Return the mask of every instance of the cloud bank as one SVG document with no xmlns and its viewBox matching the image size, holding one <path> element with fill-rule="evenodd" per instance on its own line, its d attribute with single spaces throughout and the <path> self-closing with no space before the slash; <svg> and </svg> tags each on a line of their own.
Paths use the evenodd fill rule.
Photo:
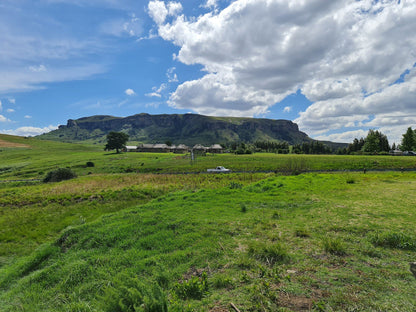
<svg viewBox="0 0 416 312">
<path fill-rule="evenodd" d="M 6 129 L 0 130 L 0 133 L 12 135 L 23 136 L 35 136 L 52 131 L 57 129 L 57 126 L 52 126 L 52 125 L 43 128 L 27 126 L 16 128 L 18 129 L 10 130 L 11 129 L 7 130 Z"/>
<path fill-rule="evenodd" d="M 295 0 L 237 0 L 221 11 L 213 8 L 211 12 L 195 17 L 183 15 L 181 5 L 176 2 L 150 1 L 148 5 L 149 14 L 156 23 L 159 36 L 179 47 L 176 60 L 188 65 L 201 64 L 205 74 L 199 79 L 183 82 L 171 95 L 169 103 L 173 107 L 193 110 L 203 114 L 218 115 L 261 116 L 287 96 L 300 90 L 313 104 L 300 114 L 296 121 L 302 130 L 312 135 L 345 140 L 345 133 L 356 131 L 358 127 L 378 127 L 396 137 L 405 131 L 407 125 L 414 125 L 416 121 L 416 82 L 414 65 L 416 61 L 416 1 L 368 0 L 357 1 Z M 208 0 L 207 6 L 216 2 Z M 334 131 L 342 134 L 337 137 Z"/>
</svg>

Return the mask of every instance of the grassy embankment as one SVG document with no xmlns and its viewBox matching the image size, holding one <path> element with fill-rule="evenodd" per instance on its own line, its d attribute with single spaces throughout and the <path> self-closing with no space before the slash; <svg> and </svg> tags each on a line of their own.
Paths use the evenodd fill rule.
<svg viewBox="0 0 416 312">
<path fill-rule="evenodd" d="M 175 155 L 107 155 L 93 148 L 68 145 L 65 153 L 46 153 L 39 145 L 31 150 L 30 160 L 20 169 L 14 166 L 16 158 L 22 159 L 27 152 L 17 148 L 4 148 L 1 156 L 11 161 L 1 164 L 15 168 L 3 173 L 7 178 L 20 176 L 19 172 L 27 170 L 46 171 L 58 166 L 71 166 L 81 177 L 74 180 L 51 184 L 33 183 L 4 183 L 0 185 L 1 254 L 0 263 L 0 311 L 129 311 L 129 304 L 145 311 L 162 311 L 167 307 L 172 311 L 229 311 L 231 301 L 242 311 L 309 310 L 326 311 L 367 310 L 389 310 L 412 311 L 416 309 L 416 281 L 408 270 L 408 262 L 416 260 L 416 235 L 414 227 L 416 216 L 416 173 L 369 173 L 305 174 L 297 176 L 283 176 L 279 174 L 188 175 L 112 174 L 109 168 L 124 167 L 122 158 L 133 164 L 146 158 L 157 163 L 153 168 L 162 168 L 164 158 L 177 160 Z M 265 159 L 279 163 L 281 156 L 270 155 L 235 157 L 235 163 L 252 168 Z M 357 157 L 371 163 L 395 163 L 400 167 L 410 166 L 409 158 Z M 203 168 L 202 162 L 232 161 L 232 155 L 217 156 L 196 162 Z M 96 173 L 87 176 L 80 164 L 94 160 Z M 319 157 L 304 157 L 304 162 L 318 164 Z M 332 161 L 318 166 L 333 166 L 337 159 L 334 155 Z M 49 156 L 49 164 L 36 159 Z"/>
</svg>

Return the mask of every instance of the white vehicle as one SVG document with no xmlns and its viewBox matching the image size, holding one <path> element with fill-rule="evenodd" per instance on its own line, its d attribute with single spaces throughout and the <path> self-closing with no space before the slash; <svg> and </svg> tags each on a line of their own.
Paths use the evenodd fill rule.
<svg viewBox="0 0 416 312">
<path fill-rule="evenodd" d="M 214 169 L 207 169 L 207 172 L 212 173 L 224 173 L 231 172 L 231 170 L 230 169 L 226 169 L 226 168 L 222 166 L 218 166 Z"/>
</svg>

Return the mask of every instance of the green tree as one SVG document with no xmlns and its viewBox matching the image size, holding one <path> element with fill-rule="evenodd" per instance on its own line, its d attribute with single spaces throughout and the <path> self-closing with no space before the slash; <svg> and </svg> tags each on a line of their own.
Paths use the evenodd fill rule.
<svg viewBox="0 0 416 312">
<path fill-rule="evenodd" d="M 365 138 L 360 138 L 360 140 L 359 140 L 356 138 L 355 138 L 352 143 L 348 145 L 347 152 L 348 154 L 355 153 L 356 153 L 362 150 L 363 147 L 365 142 L 364 139 Z"/>
<path fill-rule="evenodd" d="M 402 135 L 401 147 L 400 147 L 402 151 L 411 151 L 415 148 L 416 142 L 415 132 L 413 131 L 411 127 L 409 127 L 406 132 L 406 133 Z"/>
<path fill-rule="evenodd" d="M 120 132 L 110 132 L 107 136 L 107 143 L 105 146 L 104 150 L 111 150 L 116 149 L 116 152 L 119 153 L 121 148 L 122 149 L 126 147 L 125 146 L 127 142 L 129 137 L 126 133 Z"/>
<path fill-rule="evenodd" d="M 363 151 L 369 153 L 373 153 L 388 152 L 390 148 L 389 145 L 386 135 L 382 134 L 381 132 L 370 129 L 367 136 L 364 141 L 365 142 L 363 147 L 362 148 Z"/>
</svg>

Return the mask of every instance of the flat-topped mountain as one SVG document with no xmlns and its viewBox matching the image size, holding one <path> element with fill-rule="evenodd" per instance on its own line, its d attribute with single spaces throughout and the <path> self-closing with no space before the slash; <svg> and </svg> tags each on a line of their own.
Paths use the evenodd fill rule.
<svg viewBox="0 0 416 312">
<path fill-rule="evenodd" d="M 121 131 L 127 133 L 130 141 L 136 141 L 144 143 L 162 143 L 169 141 L 175 144 L 182 143 L 190 145 L 199 143 L 203 144 L 226 143 L 239 141 L 247 143 L 258 141 L 285 141 L 291 144 L 313 141 L 306 134 L 300 131 L 297 124 L 287 120 L 277 120 L 258 118 L 218 117 L 213 117 L 194 114 L 170 114 L 152 115 L 143 113 L 123 118 L 118 117 L 99 115 L 72 120 L 68 120 L 67 125 L 62 125 L 57 129 L 41 136 L 41 138 L 64 141 L 72 141 L 91 140 L 99 142 L 104 142 L 106 135 L 111 131 Z"/>
</svg>

